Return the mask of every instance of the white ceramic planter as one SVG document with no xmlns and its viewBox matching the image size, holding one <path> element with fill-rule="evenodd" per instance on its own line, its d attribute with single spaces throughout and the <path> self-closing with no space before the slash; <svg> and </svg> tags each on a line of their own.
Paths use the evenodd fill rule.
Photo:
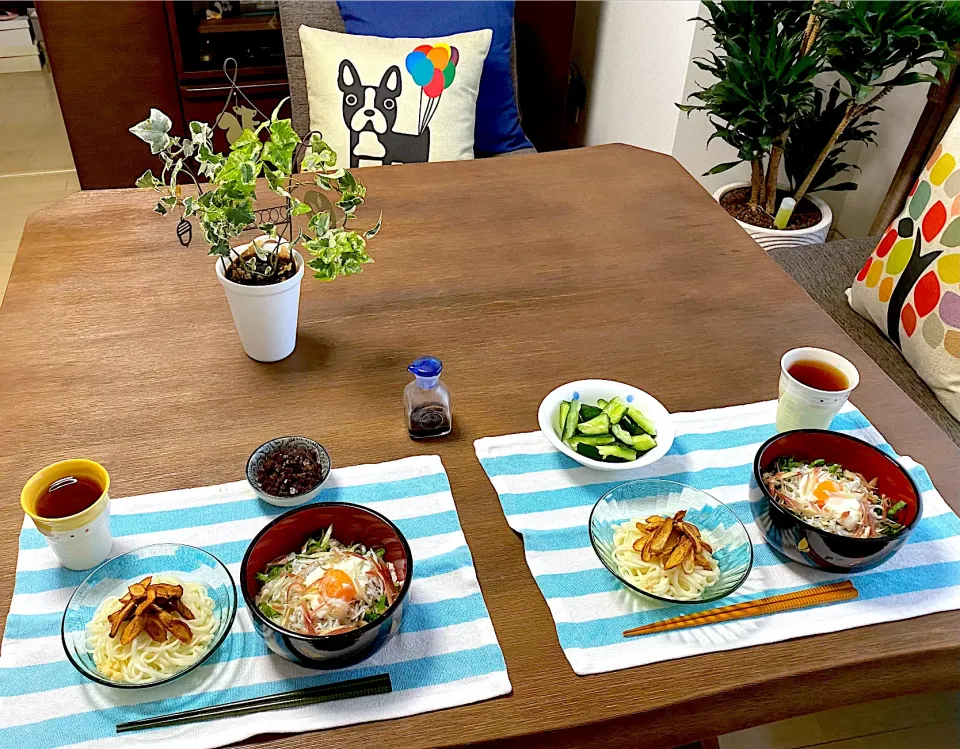
<svg viewBox="0 0 960 749">
<path fill-rule="evenodd" d="M 235 283 L 224 277 L 223 262 L 218 258 L 215 267 L 217 277 L 223 286 L 244 350 L 252 359 L 263 362 L 274 362 L 287 357 L 295 349 L 301 283 L 304 273 L 304 261 L 299 252 L 293 251 L 299 271 L 292 277 L 277 284 L 261 286 L 250 286 Z M 239 252 L 243 252 L 247 245 L 235 248 Z"/>
<path fill-rule="evenodd" d="M 822 214 L 822 220 L 814 226 L 802 229 L 783 230 L 762 228 L 737 220 L 737 222 L 758 244 L 766 250 L 812 244 L 818 244 L 826 241 L 832 221 L 832 212 L 829 206 L 821 199 L 813 195 L 805 196 L 818 207 Z M 750 182 L 737 182 L 723 186 L 713 193 L 713 197 L 719 202 L 720 198 L 728 191 L 739 187 L 750 186 Z"/>
</svg>

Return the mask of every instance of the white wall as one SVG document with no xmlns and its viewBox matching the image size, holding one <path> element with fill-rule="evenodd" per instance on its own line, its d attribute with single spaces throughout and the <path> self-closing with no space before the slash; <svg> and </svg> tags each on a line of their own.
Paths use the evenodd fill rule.
<svg viewBox="0 0 960 749">
<path fill-rule="evenodd" d="M 574 57 L 578 60 L 589 83 L 584 139 L 587 145 L 615 142 L 629 143 L 653 150 L 669 153 L 673 145 L 679 111 L 674 104 L 682 96 L 695 28 L 688 20 L 698 13 L 698 0 L 678 0 L 647 2 L 631 0 L 608 0 L 602 3 L 579 3 L 574 44 Z M 589 59 L 594 48 L 597 55 Z"/>
<path fill-rule="evenodd" d="M 850 178 L 859 185 L 856 191 L 834 194 L 830 201 L 835 213 L 834 226 L 841 235 L 848 237 L 868 236 L 873 221 L 894 176 L 924 107 L 929 86 L 924 83 L 897 89 L 882 100 L 883 110 L 870 117 L 877 122 L 877 145 L 866 147 L 860 144 L 848 145 L 849 160 L 859 166 L 863 172 L 852 171 Z"/>
<path fill-rule="evenodd" d="M 684 114 L 675 107 L 701 84 L 710 84 L 711 76 L 693 65 L 693 59 L 705 55 L 713 46 L 712 34 L 700 24 L 687 20 L 702 13 L 698 0 L 610 0 L 578 3 L 573 59 L 580 65 L 588 86 L 588 103 L 580 124 L 584 145 L 624 142 L 671 154 L 711 192 L 728 182 L 749 179 L 749 167 L 745 164 L 718 175 L 702 176 L 711 166 L 737 158 L 734 149 L 718 139 L 705 146 L 713 128 L 703 113 Z M 927 85 L 917 85 L 897 90 L 883 100 L 884 111 L 876 114 L 878 146 L 864 147 L 857 144 L 848 147 L 851 158 L 863 171 L 852 175 L 860 188 L 850 193 L 819 192 L 835 212 L 835 227 L 844 237 L 866 236 L 914 129 L 925 102 Z"/>
<path fill-rule="evenodd" d="M 729 182 L 750 180 L 750 167 L 745 163 L 720 174 L 703 176 L 706 171 L 718 163 L 731 161 L 737 158 L 736 149 L 719 139 L 715 139 L 707 146 L 707 140 L 714 130 L 706 115 L 700 112 L 687 114 L 680 112 L 670 153 L 711 192 Z M 690 22 L 688 26 L 695 27 L 690 56 L 687 60 L 681 102 L 688 103 L 689 94 L 714 82 L 717 78 L 695 66 L 693 60 L 704 56 L 715 47 L 712 33 L 699 22 Z M 694 13 L 687 17 L 694 17 L 702 14 Z M 701 10 L 698 1 L 697 10 Z"/>
</svg>

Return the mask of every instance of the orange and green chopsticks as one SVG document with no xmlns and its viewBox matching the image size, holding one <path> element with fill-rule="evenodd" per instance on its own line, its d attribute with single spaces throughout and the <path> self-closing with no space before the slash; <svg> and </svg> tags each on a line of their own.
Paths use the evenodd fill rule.
<svg viewBox="0 0 960 749">
<path fill-rule="evenodd" d="M 623 632 L 623 637 L 631 637 L 753 617 L 851 600 L 857 598 L 858 592 L 850 580 L 725 606 L 696 613 L 684 615 L 630 629 Z"/>
</svg>

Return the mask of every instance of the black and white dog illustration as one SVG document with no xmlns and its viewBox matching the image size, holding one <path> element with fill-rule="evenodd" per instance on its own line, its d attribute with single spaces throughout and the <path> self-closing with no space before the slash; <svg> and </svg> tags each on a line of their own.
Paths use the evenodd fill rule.
<svg viewBox="0 0 960 749">
<path fill-rule="evenodd" d="M 430 135 L 429 128 L 416 135 L 394 132 L 397 115 L 397 103 L 403 86 L 399 67 L 395 65 L 387 69 L 378 86 L 368 86 L 361 83 L 357 70 L 350 60 L 344 58 L 339 67 L 339 87 L 343 94 L 343 119 L 350 133 L 350 167 L 385 164 L 425 162 L 429 160 Z"/>
</svg>

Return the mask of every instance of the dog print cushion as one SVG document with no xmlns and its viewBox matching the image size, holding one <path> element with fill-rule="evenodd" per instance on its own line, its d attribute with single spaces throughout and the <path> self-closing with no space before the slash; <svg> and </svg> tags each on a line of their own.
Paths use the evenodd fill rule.
<svg viewBox="0 0 960 749">
<path fill-rule="evenodd" d="M 477 97 L 483 65 L 491 43 L 492 31 L 487 29 L 435 38 L 386 38 L 343 34 L 301 26 L 299 30 L 308 92 L 311 128 L 320 132 L 341 158 L 338 163 L 351 168 L 420 162 L 472 159 L 474 154 L 474 133 Z"/>
<path fill-rule="evenodd" d="M 493 35 L 490 50 L 485 61 L 479 89 L 475 130 L 475 154 L 480 155 L 495 155 L 533 147 L 522 130 L 515 91 L 514 46 L 514 0 L 485 0 L 481 2 L 466 2 L 458 0 L 338 0 L 338 5 L 347 33 L 386 37 L 409 36 L 439 36 L 486 28 L 492 29 Z"/>
<path fill-rule="evenodd" d="M 923 170 L 901 213 L 883 235 L 848 291 L 848 298 L 853 309 L 876 325 L 893 343 L 952 415 L 960 421 L 960 120 L 960 116 L 953 122 Z"/>
</svg>

